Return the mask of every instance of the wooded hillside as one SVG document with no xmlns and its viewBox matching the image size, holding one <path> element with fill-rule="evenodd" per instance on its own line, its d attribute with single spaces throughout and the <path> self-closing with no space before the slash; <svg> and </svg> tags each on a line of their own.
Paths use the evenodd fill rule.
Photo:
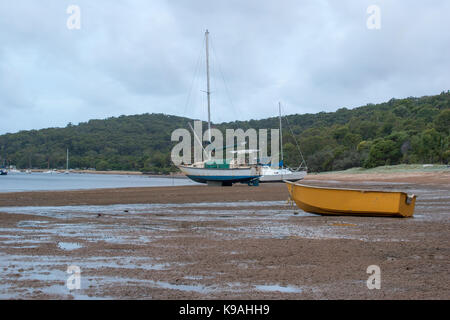
<svg viewBox="0 0 450 320">
<path fill-rule="evenodd" d="M 346 169 L 353 167 L 372 167 L 390 164 L 409 163 L 448 163 L 450 159 L 450 91 L 434 96 L 417 98 L 393 99 L 388 102 L 376 105 L 372 104 L 350 110 L 345 108 L 330 113 L 304 114 L 288 115 L 283 121 L 283 133 L 285 164 L 296 167 L 300 161 L 292 131 L 298 141 L 310 171 L 315 172 Z M 170 151 L 174 144 L 170 140 L 172 131 L 178 128 L 188 128 L 187 123 L 192 120 L 185 118 L 160 114 L 145 114 L 98 120 L 93 120 L 75 125 L 70 124 L 63 128 L 54 128 L 26 131 L 0 136 L 0 162 L 15 165 L 19 168 L 65 168 L 66 148 L 70 150 L 70 168 L 95 168 L 99 170 L 137 170 L 164 173 L 176 170 L 170 160 Z M 213 125 L 224 131 L 225 128 L 259 129 L 279 128 L 278 117 L 260 120 L 240 121 Z"/>
</svg>

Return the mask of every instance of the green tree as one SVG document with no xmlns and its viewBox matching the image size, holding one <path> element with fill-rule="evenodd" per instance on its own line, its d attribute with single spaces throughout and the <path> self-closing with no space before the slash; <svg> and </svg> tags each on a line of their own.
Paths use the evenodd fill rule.
<svg viewBox="0 0 450 320">
<path fill-rule="evenodd" d="M 442 110 L 436 118 L 435 122 L 435 126 L 436 130 L 445 134 L 448 135 L 450 134 L 450 109 L 444 109 L 446 110 Z"/>
<path fill-rule="evenodd" d="M 397 164 L 400 159 L 402 155 L 399 148 L 395 142 L 391 140 L 380 139 L 375 141 L 371 147 L 368 158 L 363 167 L 370 168 L 386 165 L 390 165 Z"/>
<path fill-rule="evenodd" d="M 110 165 L 107 161 L 103 160 L 101 160 L 97 163 L 96 168 L 96 170 L 103 171 L 108 170 L 106 169 L 110 169 Z"/>
</svg>

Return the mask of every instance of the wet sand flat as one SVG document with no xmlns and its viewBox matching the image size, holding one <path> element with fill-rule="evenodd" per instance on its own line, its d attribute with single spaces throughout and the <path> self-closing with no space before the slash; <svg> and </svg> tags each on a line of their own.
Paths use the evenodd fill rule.
<svg viewBox="0 0 450 320">
<path fill-rule="evenodd" d="M 402 219 L 358 217 L 324 217 L 305 213 L 287 202 L 288 194 L 284 184 L 263 185 L 257 188 L 240 185 L 229 188 L 197 186 L 182 187 L 144 188 L 59 192 L 34 192 L 0 195 L 0 299 L 239 299 L 450 299 L 450 185 L 438 173 L 425 176 L 403 177 L 387 176 L 365 180 L 336 176 L 323 180 L 322 176 L 311 176 L 303 182 L 310 184 L 404 191 L 418 195 L 414 219 Z M 81 290 L 70 290 L 66 287 L 67 267 L 73 265 L 81 268 Z M 368 290 L 366 283 L 369 276 L 366 272 L 369 265 L 378 265 L 381 270 L 381 290 Z"/>
</svg>

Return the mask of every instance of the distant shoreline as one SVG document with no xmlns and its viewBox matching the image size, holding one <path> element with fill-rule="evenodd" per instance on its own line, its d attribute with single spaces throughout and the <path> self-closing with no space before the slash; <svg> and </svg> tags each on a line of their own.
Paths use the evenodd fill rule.
<svg viewBox="0 0 450 320">
<path fill-rule="evenodd" d="M 450 165 L 436 164 L 399 164 L 401 165 L 383 166 L 372 168 L 363 168 L 359 167 L 351 168 L 346 170 L 338 171 L 331 171 L 316 173 L 310 173 L 308 174 L 315 175 L 340 174 L 368 174 L 391 173 L 399 173 L 404 172 L 408 173 L 415 172 L 438 172 L 440 171 L 445 172 L 450 171 Z"/>
<path fill-rule="evenodd" d="M 440 184 L 449 184 L 450 178 L 450 168 L 445 165 L 398 165 L 396 166 L 386 166 L 369 169 L 359 168 L 354 168 L 343 171 L 326 172 L 318 173 L 309 173 L 305 179 L 311 181 L 317 180 L 318 181 L 350 181 L 359 182 L 363 181 L 394 182 L 401 183 L 405 182 L 409 183 Z"/>
<path fill-rule="evenodd" d="M 307 173 L 313 175 L 336 174 L 355 174 L 378 173 L 403 172 L 423 172 L 450 171 L 450 165 L 438 164 L 408 164 L 410 165 L 400 164 L 401 165 L 384 166 L 366 169 L 366 168 L 357 167 L 338 171 L 330 171 L 315 173 Z M 69 169 L 71 173 L 107 174 L 128 175 L 142 175 L 160 177 L 184 176 L 184 174 L 180 172 L 174 172 L 167 174 L 159 174 L 137 171 L 115 170 L 102 170 L 104 171 L 96 170 Z M 63 173 L 67 170 L 64 169 L 31 169 L 32 172 L 44 172 L 52 170 Z M 25 169 L 21 169 L 20 171 L 25 171 Z"/>
<path fill-rule="evenodd" d="M 167 178 L 186 178 L 182 173 L 160 174 L 148 173 L 137 171 L 131 171 L 111 170 L 107 171 L 89 170 L 81 170 L 69 169 L 70 173 L 85 174 L 92 174 L 115 175 L 140 175 L 152 177 Z M 49 169 L 32 169 L 31 172 L 38 173 L 43 173 L 49 171 Z M 63 173 L 67 170 L 57 169 L 53 170 L 60 173 Z M 23 172 L 25 170 L 19 170 Z"/>
</svg>

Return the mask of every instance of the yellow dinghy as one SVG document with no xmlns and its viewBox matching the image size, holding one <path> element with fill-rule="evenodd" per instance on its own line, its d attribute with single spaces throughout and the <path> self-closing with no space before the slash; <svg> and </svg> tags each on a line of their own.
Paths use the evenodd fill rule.
<svg viewBox="0 0 450 320">
<path fill-rule="evenodd" d="M 333 188 L 308 186 L 285 181 L 287 185 L 290 197 L 297 205 L 301 209 L 307 212 L 324 215 L 350 215 L 373 216 L 400 217 L 413 217 L 416 195 L 408 195 L 402 192 L 394 192 Z"/>
</svg>

